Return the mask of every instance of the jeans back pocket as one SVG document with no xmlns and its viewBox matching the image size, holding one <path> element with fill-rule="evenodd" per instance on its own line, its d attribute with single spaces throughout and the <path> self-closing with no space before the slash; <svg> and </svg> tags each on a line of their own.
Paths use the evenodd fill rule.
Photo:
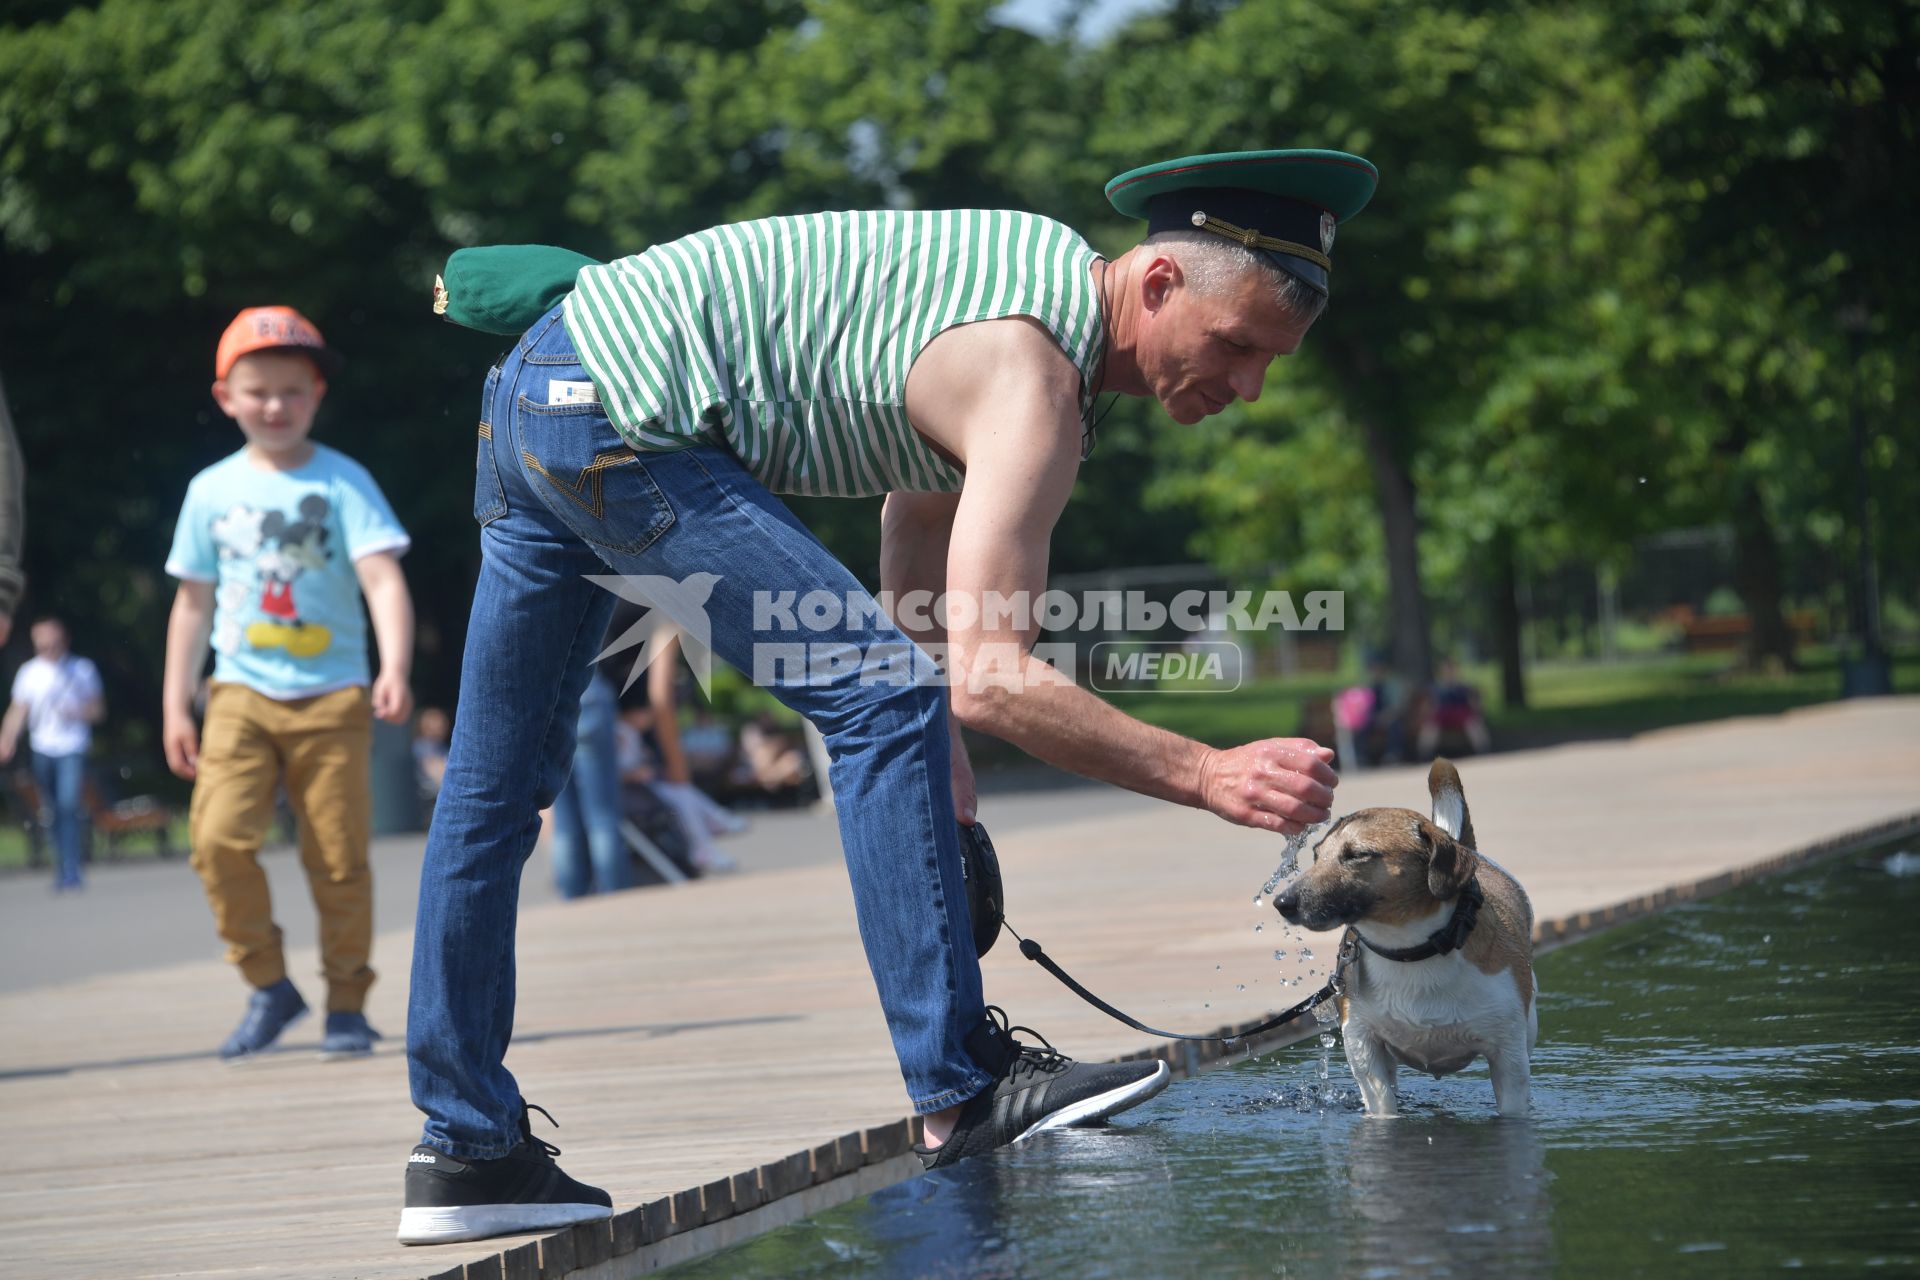
<svg viewBox="0 0 1920 1280">
<path fill-rule="evenodd" d="M 643 551 L 670 528 L 675 519 L 672 506 L 649 473 L 643 459 L 617 433 L 598 403 L 540 404 L 523 394 L 517 397 L 515 408 L 520 461 L 528 484 L 557 518 L 597 551 L 632 556 Z"/>
</svg>

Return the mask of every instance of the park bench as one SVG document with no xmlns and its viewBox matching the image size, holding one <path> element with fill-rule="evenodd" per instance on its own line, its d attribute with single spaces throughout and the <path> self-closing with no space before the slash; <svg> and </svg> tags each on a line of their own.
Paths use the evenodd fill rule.
<svg viewBox="0 0 1920 1280">
<path fill-rule="evenodd" d="M 83 791 L 93 831 L 97 839 L 96 856 L 121 857 L 122 842 L 142 836 L 152 839 L 154 851 L 164 859 L 176 853 L 171 835 L 176 816 L 172 808 L 156 797 L 143 795 L 117 800 L 108 799 L 90 770 Z M 40 794 L 29 769 L 17 769 L 12 776 L 12 793 L 16 810 L 15 816 L 28 841 L 28 866 L 46 865 L 46 845 L 51 837 L 42 820 L 43 809 Z"/>
</svg>

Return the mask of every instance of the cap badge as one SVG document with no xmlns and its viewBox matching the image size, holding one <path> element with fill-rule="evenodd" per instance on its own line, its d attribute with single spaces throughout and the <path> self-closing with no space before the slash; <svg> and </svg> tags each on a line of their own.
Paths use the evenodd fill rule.
<svg viewBox="0 0 1920 1280">
<path fill-rule="evenodd" d="M 444 315 L 448 309 L 449 301 L 449 295 L 445 287 L 442 276 L 437 274 L 434 283 L 434 293 L 433 310 L 436 315 Z"/>
<path fill-rule="evenodd" d="M 1320 237 L 1322 253 L 1330 253 L 1336 235 L 1336 220 L 1332 212 L 1323 210 L 1320 220 Z"/>
</svg>

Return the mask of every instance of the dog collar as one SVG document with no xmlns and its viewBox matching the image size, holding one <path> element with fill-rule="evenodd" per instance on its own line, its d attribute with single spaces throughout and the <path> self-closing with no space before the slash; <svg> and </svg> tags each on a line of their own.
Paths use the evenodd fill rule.
<svg viewBox="0 0 1920 1280">
<path fill-rule="evenodd" d="M 1484 896 L 1476 877 L 1468 881 L 1457 897 L 1455 910 L 1447 923 L 1430 935 L 1425 942 L 1406 948 L 1386 948 L 1372 943 L 1355 928 L 1354 935 L 1368 950 L 1385 959 L 1398 962 L 1414 962 L 1449 953 L 1462 947 L 1474 928 Z"/>
</svg>

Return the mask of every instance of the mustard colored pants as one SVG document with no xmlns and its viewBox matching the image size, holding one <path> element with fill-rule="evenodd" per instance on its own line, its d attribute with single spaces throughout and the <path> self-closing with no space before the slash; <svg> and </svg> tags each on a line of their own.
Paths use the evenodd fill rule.
<svg viewBox="0 0 1920 1280">
<path fill-rule="evenodd" d="M 368 691 L 360 686 L 304 699 L 276 701 L 238 683 L 215 683 L 209 695 L 189 819 L 193 866 L 200 876 L 228 958 L 255 989 L 270 986 L 287 976 L 281 931 L 273 919 L 268 880 L 258 860 L 273 820 L 276 785 L 283 783 L 298 825 L 300 852 L 319 918 L 319 941 L 329 1012 L 360 1011 L 375 975 L 369 964 L 372 936 L 372 881 L 369 867 L 371 712 Z"/>
</svg>

